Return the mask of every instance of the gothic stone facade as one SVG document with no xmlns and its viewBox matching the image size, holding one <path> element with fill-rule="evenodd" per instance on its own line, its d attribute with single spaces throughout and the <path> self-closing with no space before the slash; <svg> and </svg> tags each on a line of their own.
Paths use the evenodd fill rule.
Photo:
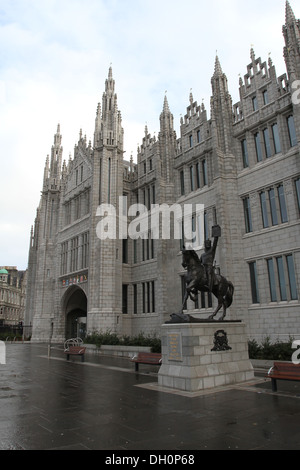
<svg viewBox="0 0 300 470">
<path fill-rule="evenodd" d="M 180 309 L 182 298 L 181 240 L 120 239 L 99 240 L 97 227 L 105 213 L 98 208 L 110 203 L 116 210 L 116 234 L 122 225 L 123 201 L 118 198 L 127 195 L 127 209 L 133 204 L 140 203 L 150 208 L 152 204 L 204 204 L 205 235 L 209 239 L 212 225 L 217 223 L 223 228 L 217 251 L 216 262 L 225 277 L 231 280 L 235 287 L 234 303 L 228 312 L 228 319 L 240 319 L 246 322 L 249 337 L 270 336 L 274 339 L 300 335 L 299 303 L 300 295 L 300 110 L 298 85 L 300 78 L 300 22 L 296 18 L 290 5 L 286 1 L 286 19 L 283 31 L 285 46 L 283 51 L 288 72 L 278 77 L 271 59 L 264 63 L 251 49 L 251 61 L 239 85 L 240 101 L 233 105 L 226 79 L 217 56 L 213 75 L 210 119 L 203 105 L 198 105 L 191 94 L 186 114 L 181 120 L 179 139 L 174 130 L 173 117 L 166 97 L 160 118 L 160 131 L 157 138 L 151 136 L 147 129 L 138 151 L 137 163 L 123 161 L 123 130 L 111 68 L 106 83 L 101 105 L 97 108 L 93 146 L 81 135 L 68 164 L 62 160 L 62 138 L 59 125 L 45 168 L 42 194 L 31 236 L 28 271 L 27 298 L 25 324 L 33 324 L 33 341 L 58 340 L 88 332 L 109 330 L 119 334 L 158 333 L 170 314 Z M 198 303 L 187 302 L 187 311 L 202 318 L 208 317 L 216 302 L 207 295 L 199 294 Z M 192 223 L 199 223 L 196 216 Z"/>
</svg>

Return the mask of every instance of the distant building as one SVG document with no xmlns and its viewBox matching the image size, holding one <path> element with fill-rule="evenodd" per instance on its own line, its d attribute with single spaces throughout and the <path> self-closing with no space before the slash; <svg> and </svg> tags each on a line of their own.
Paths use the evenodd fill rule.
<svg viewBox="0 0 300 470">
<path fill-rule="evenodd" d="M 0 268 L 0 325 L 18 325 L 24 323 L 26 288 L 27 271 L 18 271 L 16 267 L 11 267 L 5 266 Z"/>
<path fill-rule="evenodd" d="M 244 77 L 239 82 L 240 101 L 233 105 L 226 78 L 217 56 L 212 80 L 212 93 L 209 119 L 203 104 L 198 105 L 191 93 L 185 116 L 181 119 L 180 136 L 176 135 L 168 102 L 165 98 L 160 119 L 160 131 L 157 138 L 150 135 L 147 128 L 138 151 L 137 164 L 123 160 L 123 129 L 111 67 L 102 100 L 97 109 L 93 145 L 81 133 L 72 158 L 63 162 L 62 136 L 58 125 L 50 155 L 46 161 L 41 198 L 31 236 L 29 259 L 25 324 L 33 323 L 33 341 L 45 341 L 50 337 L 57 341 L 95 331 L 108 330 L 122 334 L 159 332 L 161 324 L 168 320 L 171 313 L 178 311 L 182 302 L 184 270 L 181 265 L 181 248 L 186 239 L 154 239 L 151 226 L 140 239 L 99 239 L 99 231 L 105 212 L 104 204 L 113 206 L 117 215 L 115 230 L 119 235 L 123 216 L 133 204 L 142 204 L 149 209 L 155 204 L 204 205 L 204 232 L 206 238 L 210 238 L 212 226 L 217 223 L 223 228 L 217 251 L 216 264 L 235 287 L 234 302 L 228 313 L 228 319 L 241 319 L 247 324 L 249 337 L 269 336 L 276 339 L 300 335 L 300 95 L 298 90 L 300 77 L 300 24 L 287 0 L 283 34 L 285 43 L 284 52 L 287 72 L 278 77 L 270 56 L 266 62 L 257 57 L 252 48 Z M 196 304 L 188 300 L 187 309 L 194 315 L 207 319 L 216 303 L 210 295 L 199 295 Z M 199 222 L 196 212 L 191 219 L 192 228 L 196 228 Z M 199 255 L 201 251 L 195 238 L 193 243 Z M 182 225 L 180 218 L 173 223 Z"/>
</svg>

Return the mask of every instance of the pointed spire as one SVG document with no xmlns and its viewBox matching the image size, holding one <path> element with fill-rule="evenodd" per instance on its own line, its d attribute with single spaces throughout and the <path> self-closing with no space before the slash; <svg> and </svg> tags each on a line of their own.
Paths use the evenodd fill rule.
<svg viewBox="0 0 300 470">
<path fill-rule="evenodd" d="M 284 54 L 289 79 L 292 81 L 299 79 L 300 75 L 299 57 L 300 57 L 299 51 L 300 39 L 300 24 L 299 20 L 297 20 L 291 7 L 290 2 L 286 0 L 286 6 L 285 19 L 286 23 L 283 27 L 283 33 L 285 41 Z"/>
<path fill-rule="evenodd" d="M 288 25 L 293 23 L 297 20 L 296 19 L 295 15 L 288 0 L 286 0 L 286 25 Z"/>
<path fill-rule="evenodd" d="M 57 127 L 57 131 L 55 135 L 54 136 L 54 146 L 56 147 L 60 147 L 61 145 L 62 140 L 62 136 L 60 132 L 60 124 L 58 124 Z"/>
<path fill-rule="evenodd" d="M 165 93 L 164 100 L 163 109 L 160 115 L 160 124 L 161 132 L 164 130 L 169 129 L 173 130 L 173 116 L 170 110 L 166 92 Z"/>
<path fill-rule="evenodd" d="M 223 75 L 223 73 L 222 69 L 218 55 L 216 55 L 215 65 L 214 76 L 219 76 Z"/>
<path fill-rule="evenodd" d="M 254 63 L 256 58 L 255 53 L 253 46 L 252 44 L 250 52 L 250 57 L 252 61 L 252 63 Z"/>
<path fill-rule="evenodd" d="M 113 78 L 112 67 L 110 66 L 108 75 L 108 79 L 106 79 L 106 84 L 105 89 L 106 93 L 109 92 L 114 93 L 115 82 Z"/>
<path fill-rule="evenodd" d="M 165 93 L 164 102 L 163 109 L 163 113 L 170 113 L 170 110 L 168 102 L 167 96 Z"/>
</svg>

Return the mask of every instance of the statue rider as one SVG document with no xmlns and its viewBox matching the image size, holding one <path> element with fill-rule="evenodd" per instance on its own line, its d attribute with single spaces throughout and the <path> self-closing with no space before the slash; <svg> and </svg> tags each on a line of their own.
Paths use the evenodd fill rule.
<svg viewBox="0 0 300 470">
<path fill-rule="evenodd" d="M 204 265 L 206 274 L 207 282 L 207 286 L 209 289 L 209 291 L 212 291 L 215 282 L 214 267 L 214 262 L 218 240 L 221 235 L 221 227 L 217 225 L 212 227 L 212 237 L 214 237 L 213 245 L 210 239 L 205 240 L 204 250 L 205 249 L 204 253 L 200 256 L 200 262 Z"/>
</svg>

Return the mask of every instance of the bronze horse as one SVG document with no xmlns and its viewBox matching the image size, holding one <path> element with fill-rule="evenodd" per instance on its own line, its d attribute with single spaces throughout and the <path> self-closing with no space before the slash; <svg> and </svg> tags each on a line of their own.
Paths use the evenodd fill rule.
<svg viewBox="0 0 300 470">
<path fill-rule="evenodd" d="M 188 271 L 185 275 L 186 290 L 184 300 L 183 299 L 182 312 L 183 312 L 186 301 L 190 297 L 192 301 L 196 302 L 197 295 L 198 291 L 203 292 L 209 292 L 211 291 L 218 301 L 217 307 L 213 313 L 209 318 L 210 321 L 215 317 L 221 308 L 223 307 L 223 314 L 220 320 L 224 320 L 226 316 L 226 311 L 231 305 L 233 300 L 234 288 L 233 284 L 220 274 L 213 273 L 212 289 L 209 288 L 207 278 L 205 266 L 201 263 L 197 253 L 193 250 L 187 250 L 183 249 L 182 253 L 183 257 L 182 266 Z"/>
</svg>

